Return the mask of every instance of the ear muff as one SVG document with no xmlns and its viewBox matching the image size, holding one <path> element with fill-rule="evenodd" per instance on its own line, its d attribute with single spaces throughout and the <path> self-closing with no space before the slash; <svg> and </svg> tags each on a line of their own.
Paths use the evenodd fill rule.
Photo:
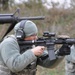
<svg viewBox="0 0 75 75">
<path fill-rule="evenodd" d="M 24 39 L 26 36 L 24 30 L 25 24 L 27 20 L 22 20 L 24 21 L 21 21 L 19 29 L 16 31 L 16 36 L 18 40 L 24 40 Z"/>
</svg>

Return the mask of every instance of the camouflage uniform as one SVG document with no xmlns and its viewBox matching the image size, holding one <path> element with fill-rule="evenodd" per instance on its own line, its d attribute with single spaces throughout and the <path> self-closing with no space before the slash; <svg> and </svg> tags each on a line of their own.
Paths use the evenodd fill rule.
<svg viewBox="0 0 75 75">
<path fill-rule="evenodd" d="M 36 60 L 29 65 L 23 70 L 19 72 L 15 73 L 11 72 L 11 75 L 35 75 L 36 71 L 37 71 L 36 66 Z"/>
<path fill-rule="evenodd" d="M 70 55 L 66 56 L 65 59 L 66 59 L 65 62 L 65 68 L 66 72 L 65 75 L 75 75 L 75 46 L 74 44 L 71 48 L 71 52 Z"/>
</svg>

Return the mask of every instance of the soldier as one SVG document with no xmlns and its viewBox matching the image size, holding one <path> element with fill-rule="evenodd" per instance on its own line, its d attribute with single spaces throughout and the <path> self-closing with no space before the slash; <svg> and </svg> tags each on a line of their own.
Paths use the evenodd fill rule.
<svg viewBox="0 0 75 75">
<path fill-rule="evenodd" d="M 36 40 L 37 38 L 38 31 L 37 27 L 32 21 L 28 20 L 24 20 L 16 24 L 14 28 L 15 33 L 16 34 L 5 37 L 3 41 L 1 42 L 0 47 L 0 75 L 34 75 L 36 74 L 37 66 L 38 65 L 42 66 L 46 68 L 53 68 L 57 66 L 61 61 L 64 57 L 65 56 L 61 56 L 61 57 L 57 55 L 57 54 L 60 50 L 56 52 L 56 53 L 57 58 L 54 60 L 50 61 L 49 57 L 47 52 L 45 52 L 45 47 L 43 46 L 30 47 L 28 48 L 29 47 L 24 48 L 25 50 L 25 52 L 20 52 L 22 51 L 22 47 L 18 44 L 18 39 L 23 40 Z"/>
<path fill-rule="evenodd" d="M 75 45 L 72 45 L 71 50 L 71 51 L 70 55 L 68 55 L 64 58 L 66 59 L 65 62 L 65 71 L 66 71 L 65 75 L 75 75 Z"/>
</svg>

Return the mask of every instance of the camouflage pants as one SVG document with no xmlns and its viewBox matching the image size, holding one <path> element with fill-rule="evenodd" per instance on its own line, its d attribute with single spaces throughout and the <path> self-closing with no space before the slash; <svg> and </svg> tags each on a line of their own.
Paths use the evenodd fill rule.
<svg viewBox="0 0 75 75">
<path fill-rule="evenodd" d="M 75 72 L 66 72 L 65 75 L 75 75 Z"/>
</svg>

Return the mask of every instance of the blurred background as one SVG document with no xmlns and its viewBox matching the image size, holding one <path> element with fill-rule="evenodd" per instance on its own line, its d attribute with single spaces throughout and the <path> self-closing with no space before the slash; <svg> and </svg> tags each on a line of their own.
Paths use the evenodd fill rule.
<svg viewBox="0 0 75 75">
<path fill-rule="evenodd" d="M 17 9 L 19 8 L 20 9 L 20 13 L 19 13 L 18 17 L 28 17 L 41 16 L 45 16 L 45 19 L 43 20 L 34 20 L 32 21 L 36 23 L 39 30 L 39 36 L 42 36 L 43 32 L 46 31 L 54 32 L 56 35 L 60 35 L 62 34 L 67 35 L 73 38 L 75 38 L 75 0 L 0 0 L 0 14 L 7 14 L 14 13 L 16 10 Z M 38 66 L 37 71 L 37 75 L 61 75 L 59 74 L 64 75 L 65 72 L 64 67 L 65 69 L 64 64 L 65 64 L 64 61 L 64 59 L 56 68 L 52 69 L 48 69 Z M 0 39 L 1 39 L 3 35 L 4 35 L 8 28 L 11 24 L 0 24 Z M 8 34 L 13 33 L 13 29 L 12 31 Z"/>
</svg>

